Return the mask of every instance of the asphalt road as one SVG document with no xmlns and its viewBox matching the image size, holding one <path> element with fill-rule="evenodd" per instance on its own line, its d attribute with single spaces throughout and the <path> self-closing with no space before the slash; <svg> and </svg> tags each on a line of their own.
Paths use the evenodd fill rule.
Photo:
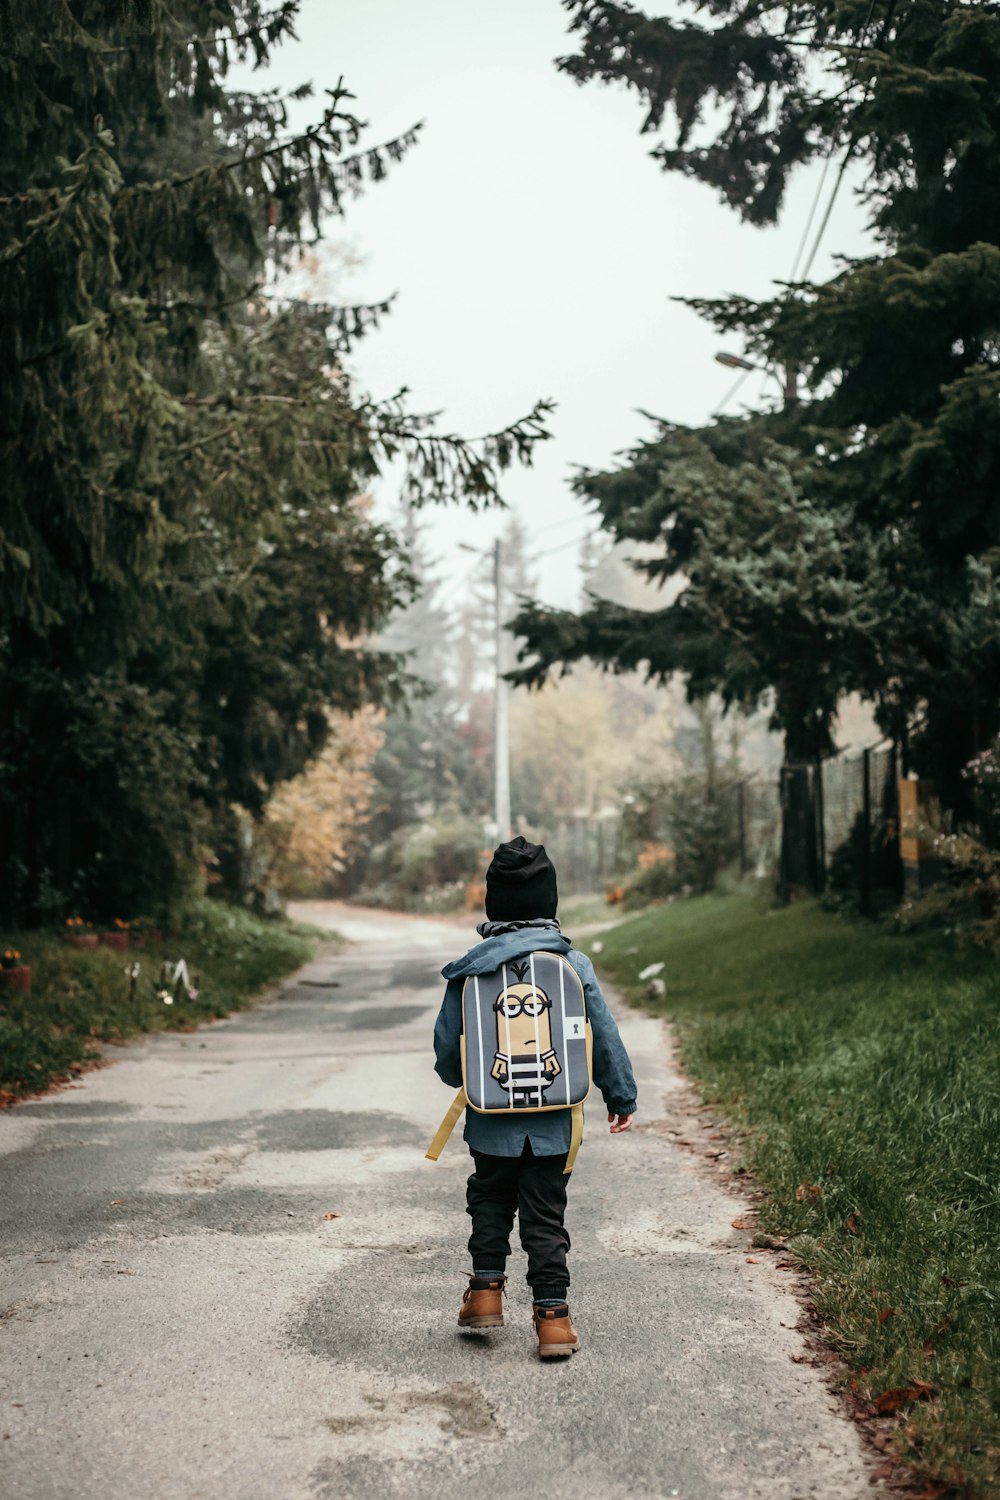
<svg viewBox="0 0 1000 1500">
<path fill-rule="evenodd" d="M 629 1011 L 619 1015 L 640 1083 L 641 1128 L 612 1139 L 597 1104 L 570 1189 L 574 1313 L 584 1347 L 571 1361 L 541 1364 L 535 1357 L 522 1253 L 514 1255 L 507 1327 L 484 1335 L 459 1334 L 455 1322 L 467 1263 L 464 1183 L 469 1161 L 458 1132 L 436 1166 L 422 1155 L 451 1095 L 431 1073 L 430 1031 L 441 991 L 438 969 L 476 936 L 441 923 L 313 905 L 308 914 L 349 934 L 352 946 L 310 965 L 259 1008 L 202 1030 L 109 1050 L 118 1062 L 65 1091 L 0 1114 L 0 1495 L 11 1500 L 313 1500 L 502 1500 L 527 1494 L 538 1500 L 855 1500 L 872 1493 L 858 1440 L 817 1370 L 805 1362 L 790 1279 L 765 1255 L 748 1264 L 745 1234 L 730 1227 L 741 1208 L 675 1140 L 683 1094 L 660 1022 Z"/>
</svg>

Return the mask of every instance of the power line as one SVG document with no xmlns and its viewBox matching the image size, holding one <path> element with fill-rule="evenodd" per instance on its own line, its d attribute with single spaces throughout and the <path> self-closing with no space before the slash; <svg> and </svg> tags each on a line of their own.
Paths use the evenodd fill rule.
<svg viewBox="0 0 1000 1500">
<path fill-rule="evenodd" d="M 808 259 L 802 269 L 802 281 L 807 280 L 813 263 L 829 223 L 839 190 L 855 147 L 856 141 L 852 138 L 842 159 L 826 209 L 815 239 Z"/>
<path fill-rule="evenodd" d="M 822 193 L 831 160 L 831 154 L 829 151 L 824 160 L 822 172 L 812 202 L 795 257 L 789 278 L 790 282 L 795 282 L 799 265 L 805 248 Z"/>
<path fill-rule="evenodd" d="M 580 545 L 587 540 L 596 537 L 599 533 L 600 528 L 596 528 L 585 533 L 535 555 L 533 560 L 536 562 L 565 550 L 573 546 Z"/>
<path fill-rule="evenodd" d="M 572 515 L 550 523 L 536 530 L 535 535 L 538 536 L 543 535 L 553 530 L 559 529 L 570 524 L 578 523 L 585 518 L 579 515 Z"/>
<path fill-rule="evenodd" d="M 801 273 L 801 280 L 806 281 L 828 226 L 834 205 L 849 162 L 858 140 L 852 135 L 839 168 L 830 197 L 810 253 Z M 799 263 L 817 208 L 834 150 L 832 141 L 824 159 L 823 171 L 816 191 L 789 280 L 795 282 Z M 872 21 L 878 0 L 870 0 L 868 11 L 861 30 L 860 44 L 852 61 L 847 89 L 851 87 L 856 80 L 862 54 L 867 44 L 867 33 Z M 896 0 L 890 0 L 879 40 L 884 40 L 891 22 Z"/>
<path fill-rule="evenodd" d="M 737 379 L 726 393 L 721 401 L 711 414 L 711 420 L 721 415 L 725 408 L 735 396 L 746 380 L 756 367 L 752 367 L 742 370 Z"/>
</svg>

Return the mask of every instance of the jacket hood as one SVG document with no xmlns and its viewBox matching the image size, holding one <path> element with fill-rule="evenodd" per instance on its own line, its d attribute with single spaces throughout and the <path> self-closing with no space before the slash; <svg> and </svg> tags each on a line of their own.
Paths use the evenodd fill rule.
<svg viewBox="0 0 1000 1500">
<path fill-rule="evenodd" d="M 447 980 L 491 973 L 503 963 L 529 952 L 543 950 L 559 954 L 566 954 L 572 946 L 570 940 L 560 932 L 554 922 L 551 926 L 523 928 L 487 938 L 447 965 L 442 971 L 442 976 Z"/>
</svg>

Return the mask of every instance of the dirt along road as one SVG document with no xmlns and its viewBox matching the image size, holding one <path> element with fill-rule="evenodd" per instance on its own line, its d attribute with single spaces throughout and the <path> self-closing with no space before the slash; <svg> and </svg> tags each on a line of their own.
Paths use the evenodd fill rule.
<svg viewBox="0 0 1000 1500">
<path fill-rule="evenodd" d="M 0 1303 L 0 1490 L 6 1500 L 333 1500 L 499 1500 L 516 1495 L 579 1500 L 851 1500 L 872 1493 L 856 1435 L 816 1370 L 803 1362 L 796 1301 L 768 1258 L 747 1264 L 744 1235 L 731 1227 L 741 1203 L 706 1177 L 666 1128 L 679 1089 L 660 1022 L 618 1009 L 639 1080 L 642 1130 L 611 1139 L 596 1100 L 570 1193 L 574 1311 L 584 1347 L 571 1361 L 541 1364 L 534 1356 L 523 1254 L 514 1253 L 507 1327 L 483 1335 L 459 1334 L 455 1322 L 467 1264 L 464 1186 L 469 1160 L 457 1131 L 438 1165 L 422 1155 L 451 1095 L 431 1073 L 431 1029 L 442 988 L 438 969 L 476 935 L 445 924 L 313 903 L 302 914 L 347 934 L 350 946 L 311 964 L 260 1007 L 192 1034 L 161 1036 L 111 1051 L 117 1065 L 87 1076 L 78 1087 L 0 1114 L 0 1230 L 4 1294 Z"/>
</svg>

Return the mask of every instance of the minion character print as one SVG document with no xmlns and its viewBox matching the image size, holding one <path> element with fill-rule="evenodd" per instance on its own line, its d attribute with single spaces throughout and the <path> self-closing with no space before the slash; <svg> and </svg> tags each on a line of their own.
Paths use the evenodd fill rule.
<svg viewBox="0 0 1000 1500">
<path fill-rule="evenodd" d="M 551 1002 L 545 990 L 529 979 L 530 960 L 506 965 L 514 974 L 516 983 L 505 982 L 493 1005 L 496 1021 L 496 1050 L 490 1073 L 506 1092 L 510 1107 L 536 1109 L 544 1105 L 545 1093 L 563 1070 L 552 1042 L 550 1018 Z"/>
</svg>

